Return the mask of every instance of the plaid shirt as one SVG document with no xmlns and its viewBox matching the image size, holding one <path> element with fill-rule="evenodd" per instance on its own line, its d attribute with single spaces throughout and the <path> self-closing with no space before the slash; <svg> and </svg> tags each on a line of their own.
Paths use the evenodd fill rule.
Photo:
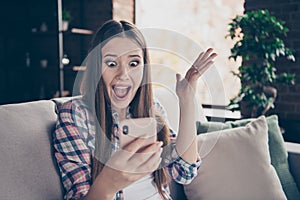
<svg viewBox="0 0 300 200">
<path fill-rule="evenodd" d="M 91 185 L 91 159 L 94 155 L 95 141 L 95 124 L 93 118 L 88 109 L 81 99 L 74 99 L 59 106 L 59 115 L 55 130 L 53 133 L 54 147 L 55 155 L 61 175 L 62 182 L 66 192 L 64 198 L 68 200 L 71 199 L 73 200 L 81 198 L 87 194 Z M 197 174 L 197 171 L 200 165 L 200 161 L 193 164 L 190 164 L 183 160 L 176 152 L 174 147 L 174 150 L 169 161 L 165 162 L 168 163 L 167 170 L 172 179 L 181 184 L 189 184 Z M 112 151 L 118 150 L 119 140 L 118 142 L 117 131 L 118 124 L 117 113 L 113 112 L 114 126 L 114 133 Z M 166 117 L 165 111 L 157 101 L 155 104 L 155 111 L 159 113 L 164 117 Z M 116 200 L 123 200 L 124 198 L 122 191 L 119 191 L 116 195 Z M 129 111 L 127 116 L 130 117 Z"/>
</svg>

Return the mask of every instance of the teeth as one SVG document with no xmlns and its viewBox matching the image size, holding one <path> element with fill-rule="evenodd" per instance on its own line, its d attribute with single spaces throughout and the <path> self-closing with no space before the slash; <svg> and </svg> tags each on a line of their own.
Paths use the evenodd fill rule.
<svg viewBox="0 0 300 200">
<path fill-rule="evenodd" d="M 130 87 L 126 86 L 115 86 L 115 88 L 123 90 L 124 89 L 128 89 Z"/>
<path fill-rule="evenodd" d="M 117 97 L 122 98 L 126 96 L 128 92 L 130 87 L 126 86 L 115 86 L 114 89 L 114 91 Z"/>
</svg>

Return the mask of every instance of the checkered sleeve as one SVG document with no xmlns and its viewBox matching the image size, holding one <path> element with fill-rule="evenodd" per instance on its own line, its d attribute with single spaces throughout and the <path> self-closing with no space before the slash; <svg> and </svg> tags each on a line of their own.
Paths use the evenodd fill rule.
<svg viewBox="0 0 300 200">
<path fill-rule="evenodd" d="M 56 126 L 54 133 L 53 131 L 54 152 L 57 163 L 60 171 L 61 177 L 62 182 L 65 189 L 65 194 L 64 199 L 69 200 L 73 200 L 78 199 L 86 195 L 90 187 L 91 183 L 91 151 L 87 144 L 88 132 L 86 123 L 86 119 L 84 111 L 77 104 L 70 101 L 62 105 L 59 110 L 58 120 Z"/>
<path fill-rule="evenodd" d="M 200 156 L 198 154 L 198 160 L 194 163 L 190 163 L 186 161 L 178 155 L 178 154 L 175 147 L 175 142 L 172 142 L 170 146 L 171 150 L 170 152 L 171 152 L 170 158 L 166 157 L 169 163 L 167 166 L 167 170 L 171 178 L 178 183 L 181 184 L 185 185 L 191 183 L 193 179 L 197 176 L 198 170 L 201 164 Z"/>
<path fill-rule="evenodd" d="M 201 164 L 200 156 L 198 154 L 198 160 L 194 163 L 189 163 L 180 157 L 176 150 L 176 142 L 177 134 L 175 131 L 171 130 L 170 131 L 171 144 L 168 147 L 166 151 L 168 155 L 165 155 L 164 162 L 166 166 L 168 172 L 171 178 L 178 183 L 183 184 L 189 184 L 194 178 L 197 174 L 199 168 Z M 167 123 L 168 123 L 167 116 L 166 112 L 162 105 L 157 101 L 155 103 L 155 109 L 156 113 L 157 113 L 164 118 Z"/>
</svg>

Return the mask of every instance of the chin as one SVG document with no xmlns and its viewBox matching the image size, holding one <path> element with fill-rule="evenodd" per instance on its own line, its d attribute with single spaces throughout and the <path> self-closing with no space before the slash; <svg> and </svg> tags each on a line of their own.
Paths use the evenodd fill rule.
<svg viewBox="0 0 300 200">
<path fill-rule="evenodd" d="M 126 109 L 128 107 L 132 100 L 132 98 L 127 98 L 123 100 L 119 100 L 113 97 L 112 99 L 111 97 L 111 103 L 113 108 L 118 110 L 122 109 Z"/>
</svg>

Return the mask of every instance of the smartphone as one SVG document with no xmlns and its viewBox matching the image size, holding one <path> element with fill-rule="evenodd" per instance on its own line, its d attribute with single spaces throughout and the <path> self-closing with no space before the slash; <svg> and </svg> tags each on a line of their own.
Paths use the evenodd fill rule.
<svg viewBox="0 0 300 200">
<path fill-rule="evenodd" d="M 146 140 L 144 147 L 157 141 L 157 123 L 155 119 L 156 118 L 149 117 L 147 118 L 136 118 L 126 119 L 120 122 L 119 127 L 119 133 L 120 145 L 121 149 L 136 138 L 142 138 Z"/>
</svg>

